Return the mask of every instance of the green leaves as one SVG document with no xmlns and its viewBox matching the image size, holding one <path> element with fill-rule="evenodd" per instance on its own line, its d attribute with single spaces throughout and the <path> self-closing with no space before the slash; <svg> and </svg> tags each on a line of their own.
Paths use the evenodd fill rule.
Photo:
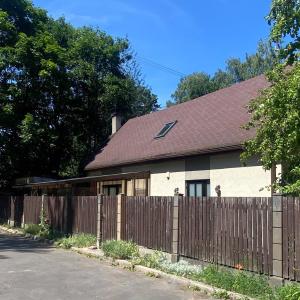
<svg viewBox="0 0 300 300">
<path fill-rule="evenodd" d="M 281 179 L 277 183 L 277 188 L 287 193 L 291 193 L 300 194 L 300 155 L 300 91 L 300 63 L 295 63 L 293 69 L 287 69 L 280 65 L 267 75 L 271 83 L 271 87 L 263 92 L 259 98 L 251 102 L 249 109 L 252 113 L 252 117 L 247 127 L 248 129 L 252 128 L 256 128 L 256 137 L 245 144 L 246 152 L 242 155 L 243 159 L 258 154 L 261 158 L 261 162 L 266 169 L 271 169 L 273 165 L 282 164 L 284 171 Z"/>
<path fill-rule="evenodd" d="M 111 112 L 118 110 L 126 118 L 149 112 L 157 108 L 157 99 L 148 88 L 143 85 L 139 78 L 132 76 L 138 72 L 129 49 L 128 39 L 116 39 L 97 29 L 88 27 L 74 28 L 62 18 L 55 20 L 49 17 L 44 10 L 36 8 L 28 0 L 3 0 L 0 4 L 0 172 L 0 187 L 13 181 L 14 176 L 76 176 L 82 173 L 85 165 L 99 149 L 110 134 Z M 126 67 L 132 65 L 135 72 Z"/>
<path fill-rule="evenodd" d="M 299 32 L 300 26 L 300 2 L 297 0 L 273 0 L 270 12 L 267 18 L 268 23 L 272 26 L 271 31 L 270 37 L 272 42 L 276 43 L 279 49 L 279 54 L 281 58 L 286 59 L 289 64 L 292 64 L 296 59 L 297 61 L 299 56 L 300 42 Z"/>
<path fill-rule="evenodd" d="M 196 72 L 181 79 L 176 90 L 172 96 L 174 102 L 168 101 L 166 105 L 170 106 L 175 104 L 184 102 L 209 93 L 228 86 L 235 83 L 243 81 L 264 73 L 269 70 L 278 63 L 278 59 L 274 50 L 269 42 L 259 41 L 256 54 L 250 55 L 246 54 L 244 62 L 237 58 L 230 58 L 226 63 L 226 71 L 219 70 L 212 76 L 202 72 Z"/>
</svg>

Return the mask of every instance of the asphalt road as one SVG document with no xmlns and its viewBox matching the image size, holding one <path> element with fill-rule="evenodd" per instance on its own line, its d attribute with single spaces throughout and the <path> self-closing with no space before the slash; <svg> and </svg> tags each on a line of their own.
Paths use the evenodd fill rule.
<svg viewBox="0 0 300 300">
<path fill-rule="evenodd" d="M 26 239 L 22 237 L 9 235 L 0 231 L 0 300 L 28 300 L 26 299 L 45 300 L 71 299 L 74 300 L 94 299 L 113 300 L 123 299 L 138 300 L 173 300 L 212 299 L 207 296 L 185 289 L 163 279 L 152 278 L 136 272 L 132 272 L 111 266 L 96 259 L 88 258 L 70 251 L 56 249 L 32 240 Z"/>
</svg>

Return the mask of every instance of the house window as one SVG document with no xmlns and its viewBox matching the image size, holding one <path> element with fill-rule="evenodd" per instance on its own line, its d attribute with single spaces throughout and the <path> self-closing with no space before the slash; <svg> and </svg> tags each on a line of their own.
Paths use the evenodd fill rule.
<svg viewBox="0 0 300 300">
<path fill-rule="evenodd" d="M 187 181 L 186 184 L 186 189 L 187 189 L 186 193 L 188 197 L 209 197 L 210 195 L 210 181 L 208 180 L 196 180 L 194 181 Z"/>
<path fill-rule="evenodd" d="M 160 138 L 165 136 L 171 129 L 176 123 L 178 121 L 174 121 L 172 122 L 166 123 L 164 126 L 155 137 L 156 138 Z"/>
<path fill-rule="evenodd" d="M 103 191 L 104 195 L 109 196 L 115 196 L 121 193 L 122 186 L 120 185 L 108 185 L 103 187 Z"/>
</svg>

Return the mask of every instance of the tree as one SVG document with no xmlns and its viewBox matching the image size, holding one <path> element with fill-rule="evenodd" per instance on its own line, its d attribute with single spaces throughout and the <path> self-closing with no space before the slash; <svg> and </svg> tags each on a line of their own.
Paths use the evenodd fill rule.
<svg viewBox="0 0 300 300">
<path fill-rule="evenodd" d="M 185 77 L 183 77 L 180 81 L 176 90 L 172 96 L 172 97 L 176 104 L 181 103 L 212 92 L 214 89 L 210 76 L 202 72 L 200 73 L 194 73 Z"/>
<path fill-rule="evenodd" d="M 0 187 L 11 182 L 14 178 L 22 176 L 75 176 L 81 174 L 88 159 L 96 153 L 110 134 L 110 123 L 111 113 L 117 110 L 124 115 L 125 119 L 158 109 L 157 99 L 147 87 L 127 69 L 130 64 L 134 65 L 128 39 L 115 39 L 98 29 L 86 27 L 74 28 L 62 18 L 55 20 L 49 17 L 46 12 L 33 6 L 30 1 L 2 0 L 0 6 L 0 143 Z"/>
<path fill-rule="evenodd" d="M 246 128 L 256 130 L 256 136 L 245 144 L 245 153 L 241 156 L 245 159 L 252 155 L 260 155 L 262 163 L 265 169 L 271 169 L 272 166 L 278 163 L 282 164 L 283 170 L 281 176 L 281 180 L 277 183 L 276 187 L 286 193 L 300 194 L 300 96 L 300 65 L 298 61 L 300 45 L 299 29 L 300 19 L 300 5 L 299 1 L 273 0 L 270 12 L 267 20 L 272 27 L 270 36 L 272 42 L 276 43 L 279 50 L 279 58 L 285 60 L 283 64 L 279 64 L 275 69 L 268 74 L 268 78 L 271 84 L 270 88 L 264 91 L 260 97 L 252 102 L 249 109 L 252 113 L 251 121 L 247 124 Z M 287 67 L 287 64 L 292 64 L 292 67 Z"/>
<path fill-rule="evenodd" d="M 280 188 L 283 192 L 300 194 L 300 158 L 299 154 L 300 148 L 300 87 L 299 83 L 300 77 L 300 64 L 296 63 L 292 69 L 287 70 L 284 66 L 280 65 L 268 74 L 268 78 L 271 84 L 270 88 L 264 91 L 258 99 L 252 101 L 249 108 L 252 113 L 251 121 L 246 126 L 247 129 L 256 128 L 256 135 L 252 140 L 245 142 L 245 151 L 242 156 L 245 159 L 253 155 L 259 155 L 261 161 L 265 169 L 271 169 L 273 165 L 280 163 L 283 167 L 282 180 L 278 182 L 277 188 Z"/>
<path fill-rule="evenodd" d="M 250 55 L 246 54 L 245 60 L 243 62 L 238 58 L 227 59 L 225 71 L 219 69 L 212 77 L 205 73 L 194 73 L 181 79 L 175 91 L 171 96 L 173 101 L 167 101 L 167 106 L 169 106 L 187 101 L 217 90 L 262 74 L 270 70 L 279 62 L 276 54 L 270 43 L 268 42 L 259 41 L 256 54 Z"/>
<path fill-rule="evenodd" d="M 299 30 L 300 28 L 300 2 L 297 0 L 273 0 L 270 12 L 267 18 L 269 25 L 271 25 L 271 32 L 270 37 L 271 41 L 275 43 L 279 50 L 279 56 L 283 59 L 287 59 L 288 64 L 292 64 L 296 59 L 297 61 L 299 56 L 300 42 Z"/>
</svg>

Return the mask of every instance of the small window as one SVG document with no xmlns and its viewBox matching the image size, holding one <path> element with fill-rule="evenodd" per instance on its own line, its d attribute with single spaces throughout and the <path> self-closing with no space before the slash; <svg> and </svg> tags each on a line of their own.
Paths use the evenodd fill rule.
<svg viewBox="0 0 300 300">
<path fill-rule="evenodd" d="M 178 121 L 174 121 L 172 122 L 166 123 L 162 129 L 160 131 L 155 137 L 156 138 L 164 137 L 171 129 L 176 123 Z"/>
<path fill-rule="evenodd" d="M 187 192 L 187 196 L 190 197 L 209 197 L 210 195 L 210 181 L 208 180 L 198 180 L 194 181 L 188 181 L 186 182 Z"/>
</svg>

